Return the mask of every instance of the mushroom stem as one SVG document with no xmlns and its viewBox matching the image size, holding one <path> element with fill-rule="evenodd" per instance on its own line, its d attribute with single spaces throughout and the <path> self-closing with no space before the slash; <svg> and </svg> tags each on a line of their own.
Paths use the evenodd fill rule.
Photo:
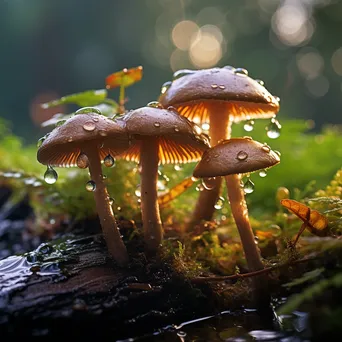
<svg viewBox="0 0 342 342">
<path fill-rule="evenodd" d="M 242 243 L 249 270 L 252 272 L 260 270 L 264 268 L 257 245 L 256 245 L 254 236 L 249 220 L 248 214 L 248 210 L 244 195 L 243 190 L 240 185 L 240 175 L 229 175 L 225 177 L 232 214 L 236 223 Z"/>
<path fill-rule="evenodd" d="M 209 131 L 210 140 L 211 146 L 215 146 L 221 139 L 229 139 L 231 132 L 231 125 L 232 123 L 229 116 L 227 108 L 227 103 L 213 102 L 208 106 L 210 126 Z M 217 177 L 212 183 L 214 187 L 210 190 L 203 189 L 200 193 L 189 225 L 199 224 L 201 220 L 205 220 L 209 221 L 212 220 L 215 210 L 215 205 L 220 194 L 222 181 L 222 177 Z M 217 113 L 223 113 L 218 119 Z"/>
<path fill-rule="evenodd" d="M 160 216 L 157 192 L 158 168 L 159 158 L 158 154 L 159 146 L 155 138 L 145 138 L 141 142 L 140 164 L 141 166 L 141 207 L 145 241 L 147 249 L 150 253 L 155 253 L 161 243 L 163 236 L 163 230 Z"/>
<path fill-rule="evenodd" d="M 87 155 L 89 162 L 89 170 L 91 179 L 95 182 L 96 187 L 94 191 L 94 195 L 97 211 L 100 221 L 103 233 L 109 252 L 118 264 L 121 266 L 127 265 L 129 260 L 126 248 L 121 238 L 119 230 L 114 215 L 107 190 L 103 178 L 101 162 L 97 148 L 92 148 L 90 147 L 83 152 Z"/>
</svg>

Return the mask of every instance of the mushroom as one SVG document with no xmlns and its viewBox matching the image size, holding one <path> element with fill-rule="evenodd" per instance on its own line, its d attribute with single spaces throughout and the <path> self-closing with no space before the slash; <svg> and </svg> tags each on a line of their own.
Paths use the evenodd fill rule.
<svg viewBox="0 0 342 342">
<path fill-rule="evenodd" d="M 222 139 L 230 139 L 232 123 L 257 118 L 271 118 L 279 111 L 279 100 L 268 92 L 261 81 L 255 80 L 249 77 L 246 69 L 227 66 L 222 68 L 215 68 L 195 71 L 191 70 L 179 70 L 174 75 L 174 80 L 163 85 L 159 101 L 164 107 L 173 106 L 184 116 L 198 124 L 210 123 L 209 134 L 213 147 Z M 215 183 L 213 182 L 211 190 L 205 190 L 200 193 L 193 215 L 192 222 L 197 223 L 203 219 L 211 220 L 215 210 L 214 206 L 219 195 L 222 178 L 217 176 Z M 232 187 L 237 186 L 232 183 Z"/>
<path fill-rule="evenodd" d="M 68 167 L 77 166 L 81 168 L 89 168 L 91 181 L 87 183 L 87 188 L 94 192 L 97 212 L 99 216 L 103 233 L 109 252 L 119 265 L 124 267 L 128 262 L 128 255 L 124 244 L 121 238 L 113 212 L 110 199 L 103 178 L 101 166 L 102 161 L 108 166 L 113 165 L 114 161 L 113 157 L 120 153 L 128 147 L 128 138 L 124 128 L 114 121 L 103 116 L 93 113 L 75 115 L 69 119 L 62 125 L 55 128 L 43 142 L 37 153 L 37 158 L 40 163 L 48 166 L 48 170 L 55 172 L 52 168 L 53 166 L 62 167 Z"/>
<path fill-rule="evenodd" d="M 224 176 L 226 180 L 230 204 L 233 216 L 237 226 L 243 247 L 249 269 L 251 272 L 263 269 L 263 264 L 261 260 L 260 254 L 256 246 L 253 232 L 249 221 L 248 212 L 243 189 L 240 185 L 240 174 L 248 173 L 262 169 L 266 169 L 279 163 L 280 161 L 278 154 L 271 150 L 268 145 L 262 144 L 247 137 L 248 138 L 234 138 L 222 141 L 212 148 L 205 151 L 200 162 L 196 166 L 193 172 L 193 177 L 211 177 Z"/>
<path fill-rule="evenodd" d="M 140 162 L 141 171 L 141 203 L 142 219 L 144 230 L 144 236 L 147 249 L 150 253 L 155 253 L 161 243 L 163 235 L 163 230 L 160 216 L 157 192 L 158 165 L 172 163 L 179 164 L 197 161 L 201 158 L 203 151 L 209 147 L 208 139 L 206 135 L 199 133 L 199 127 L 180 115 L 173 109 L 163 109 L 154 102 L 149 105 L 129 112 L 125 115 L 116 120 L 119 122 L 123 121 L 129 135 L 131 146 L 120 156 L 125 159 L 131 161 Z"/>
</svg>

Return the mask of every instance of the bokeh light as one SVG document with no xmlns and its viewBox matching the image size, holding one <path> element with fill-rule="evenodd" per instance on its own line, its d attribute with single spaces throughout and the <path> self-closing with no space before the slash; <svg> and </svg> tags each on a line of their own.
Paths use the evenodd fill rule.
<svg viewBox="0 0 342 342">
<path fill-rule="evenodd" d="M 297 46 L 310 39 L 314 31 L 312 22 L 310 21 L 309 10 L 305 7 L 301 1 L 284 1 L 283 5 L 279 7 L 272 17 L 272 26 L 273 30 L 281 41 L 285 44 L 291 46 Z"/>
<path fill-rule="evenodd" d="M 175 25 L 172 31 L 172 40 L 174 44 L 178 49 L 183 50 L 188 50 L 190 46 L 192 38 L 192 37 L 198 33 L 199 29 L 198 25 L 195 22 L 187 20 L 185 20 L 180 22 Z"/>
<path fill-rule="evenodd" d="M 305 79 L 313 79 L 319 75 L 322 71 L 324 67 L 324 60 L 317 50 L 308 48 L 302 48 L 304 49 L 300 50 L 296 57 L 297 61 L 297 64 L 298 68 Z"/>
<path fill-rule="evenodd" d="M 331 59 L 331 63 L 334 70 L 338 75 L 342 76 L 342 47 L 340 47 L 334 52 Z"/>
<path fill-rule="evenodd" d="M 219 62 L 222 57 L 222 49 L 220 39 L 218 36 L 217 32 L 219 29 L 214 33 L 209 31 L 204 27 L 204 29 L 201 28 L 197 34 L 194 38 L 191 44 L 189 52 L 190 59 L 194 66 L 198 68 L 206 68 L 211 67 L 215 65 Z"/>
</svg>

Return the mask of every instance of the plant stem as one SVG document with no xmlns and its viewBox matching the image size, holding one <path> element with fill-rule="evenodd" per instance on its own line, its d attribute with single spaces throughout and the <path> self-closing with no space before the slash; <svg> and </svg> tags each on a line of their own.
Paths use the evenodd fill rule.
<svg viewBox="0 0 342 342">
<path fill-rule="evenodd" d="M 120 86 L 119 103 L 119 113 L 122 114 L 125 112 L 125 106 L 124 108 L 125 100 L 125 87 L 122 83 Z"/>
<path fill-rule="evenodd" d="M 159 146 L 158 142 L 156 138 L 149 138 L 145 137 L 141 142 L 140 165 L 141 163 L 141 207 L 145 241 L 147 249 L 150 253 L 155 253 L 160 245 L 163 237 L 163 231 L 159 208 L 157 192 L 158 168 L 159 158 L 158 154 Z"/>
<path fill-rule="evenodd" d="M 107 190 L 103 180 L 102 168 L 101 167 L 101 162 L 97 148 L 89 147 L 83 151 L 87 155 L 89 162 L 89 170 L 91 179 L 95 182 L 96 187 L 94 191 L 94 196 L 96 205 L 96 209 L 99 217 L 104 237 L 110 254 L 120 266 L 126 266 L 129 260 L 126 248 L 121 238 L 119 230 L 114 215 Z"/>
</svg>

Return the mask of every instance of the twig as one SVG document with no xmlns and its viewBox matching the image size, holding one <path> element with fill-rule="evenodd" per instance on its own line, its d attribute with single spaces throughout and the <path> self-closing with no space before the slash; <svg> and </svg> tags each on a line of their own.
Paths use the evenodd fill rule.
<svg viewBox="0 0 342 342">
<path fill-rule="evenodd" d="M 223 281 L 230 280 L 234 280 L 238 279 L 251 277 L 260 275 L 262 274 L 271 272 L 282 267 L 288 266 L 287 267 L 297 264 L 318 259 L 317 257 L 314 258 L 309 258 L 301 259 L 296 261 L 278 265 L 262 269 L 257 271 L 240 274 L 236 274 L 227 276 L 220 276 L 200 277 L 196 277 L 191 279 L 192 284 L 193 283 L 201 283 L 210 281 L 211 282 Z"/>
</svg>

